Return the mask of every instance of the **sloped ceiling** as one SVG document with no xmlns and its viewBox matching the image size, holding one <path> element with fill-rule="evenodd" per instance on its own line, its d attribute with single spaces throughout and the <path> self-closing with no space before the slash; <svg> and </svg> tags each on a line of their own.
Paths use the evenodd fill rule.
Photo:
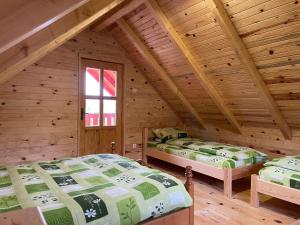
<svg viewBox="0 0 300 225">
<path fill-rule="evenodd" d="M 222 0 L 224 6 L 239 35 L 242 39 L 267 87 L 289 127 L 295 129 L 300 129 L 300 4 L 295 0 Z M 276 127 L 276 123 L 271 113 L 262 100 L 257 87 L 254 83 L 250 74 L 237 53 L 205 1 L 193 0 L 158 0 L 159 7 L 180 36 L 183 41 L 202 67 L 210 81 L 225 101 L 228 107 L 241 125 L 270 126 Z M 147 7 L 143 4 L 125 16 L 124 19 L 140 38 L 173 80 L 185 96 L 208 124 L 220 125 L 230 125 L 226 119 L 204 89 L 183 56 L 162 29 Z M 138 51 L 122 30 L 116 25 L 112 25 L 109 29 L 120 43 L 127 51 L 129 55 L 146 73 L 149 79 L 170 104 L 186 121 L 194 123 L 193 117 L 162 81 L 153 69 Z"/>
</svg>

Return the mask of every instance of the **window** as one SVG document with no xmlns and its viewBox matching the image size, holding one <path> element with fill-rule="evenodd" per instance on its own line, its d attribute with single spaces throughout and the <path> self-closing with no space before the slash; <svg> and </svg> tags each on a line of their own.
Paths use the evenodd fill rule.
<svg viewBox="0 0 300 225">
<path fill-rule="evenodd" d="M 98 68 L 85 67 L 85 72 L 85 126 L 87 127 L 116 126 L 117 87 L 117 71 L 110 70 Z"/>
</svg>

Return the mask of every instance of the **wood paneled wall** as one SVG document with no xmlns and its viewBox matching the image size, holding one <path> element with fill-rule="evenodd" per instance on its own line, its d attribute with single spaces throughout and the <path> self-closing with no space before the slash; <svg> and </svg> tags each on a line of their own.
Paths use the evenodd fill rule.
<svg viewBox="0 0 300 225">
<path fill-rule="evenodd" d="M 124 120 L 125 124 L 124 135 L 126 149 L 130 151 L 133 143 L 141 143 L 142 127 L 153 126 L 174 126 L 180 123 L 177 117 L 133 63 L 128 58 L 124 51 L 110 35 L 106 33 L 99 34 L 89 31 L 85 31 L 16 76 L 4 84 L 0 86 L 0 163 L 11 163 L 22 160 L 27 161 L 58 158 L 77 154 L 78 138 L 78 130 L 77 126 L 78 116 L 78 71 L 79 55 L 96 59 L 124 64 L 124 88 Z"/>
</svg>

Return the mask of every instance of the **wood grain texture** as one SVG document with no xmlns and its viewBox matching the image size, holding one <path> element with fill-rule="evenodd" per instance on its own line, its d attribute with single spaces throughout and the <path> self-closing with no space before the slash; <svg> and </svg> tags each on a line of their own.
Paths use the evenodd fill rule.
<svg viewBox="0 0 300 225">
<path fill-rule="evenodd" d="M 239 133 L 241 132 L 240 125 L 230 110 L 227 106 L 223 99 L 213 85 L 202 68 L 203 68 L 197 61 L 195 57 L 188 48 L 167 18 L 161 10 L 159 6 L 155 0 L 148 0 L 145 4 L 151 12 L 154 17 L 163 30 L 164 30 L 177 48 L 178 48 L 182 55 L 189 64 L 193 70 L 194 74 L 200 81 L 203 87 L 219 109 L 237 132 Z"/>
<path fill-rule="evenodd" d="M 270 113 L 273 117 L 276 123 L 279 127 L 283 134 L 285 138 L 290 139 L 292 138 L 292 132 L 287 122 L 280 111 L 278 106 L 271 95 L 268 89 L 251 56 L 246 46 L 245 45 L 227 13 L 223 5 L 222 1 L 218 0 L 205 0 L 216 18 L 222 29 L 226 34 L 230 40 L 232 45 L 235 49 L 239 56 L 239 57 L 244 64 L 252 78 L 260 94 L 263 101 L 269 110 Z"/>
<path fill-rule="evenodd" d="M 137 48 L 144 57 L 149 63 L 151 67 L 153 67 L 155 71 L 159 74 L 161 78 L 173 93 L 176 97 L 178 97 L 190 112 L 195 118 L 198 121 L 199 125 L 205 127 L 206 125 L 196 110 L 190 102 L 189 102 L 169 76 L 165 70 L 161 67 L 157 61 L 153 56 L 149 50 L 135 33 L 126 22 L 123 18 L 117 21 L 118 25 L 128 37 Z"/>
<path fill-rule="evenodd" d="M 0 54 L 22 41 L 39 31 L 53 23 L 67 14 L 71 12 L 79 7 L 84 4 L 88 2 L 88 0 L 76 0 L 56 1 L 32 0 L 34 1 L 21 2 L 17 5 L 13 5 L 12 9 L 8 9 L 8 5 L 3 0 L 1 6 L 5 8 L 6 10 L 10 10 L 10 14 L 0 20 L 0 33 L 2 33 L 0 40 Z M 48 10 L 43 10 L 46 8 Z"/>
<path fill-rule="evenodd" d="M 2 83 L 9 79 L 22 70 L 31 65 L 67 41 L 86 28 L 92 23 L 126 1 L 124 0 L 110 0 L 96 1 L 92 0 L 71 12 L 57 21 L 31 36 L 30 36 L 22 42 L 9 49 L 0 55 L 0 83 Z"/>
<path fill-rule="evenodd" d="M 154 125 L 159 126 L 179 126 L 181 122 L 168 105 L 157 93 L 145 78 L 142 73 L 128 58 L 126 54 L 110 34 L 105 33 L 99 34 L 89 31 L 85 31 L 69 41 L 33 65 L 27 68 L 12 79 L 1 85 L 0 90 L 0 163 L 9 163 L 51 159 L 77 155 L 78 143 L 77 131 L 78 111 L 78 79 L 79 55 L 89 58 L 112 62 L 122 63 L 124 67 L 124 106 L 125 110 L 124 115 L 125 124 L 124 128 L 125 148 L 126 152 L 138 150 L 138 144 L 142 142 L 142 127 Z M 131 144 L 136 144 L 137 148 L 133 149 Z M 93 146 L 89 146 L 92 153 Z"/>
</svg>

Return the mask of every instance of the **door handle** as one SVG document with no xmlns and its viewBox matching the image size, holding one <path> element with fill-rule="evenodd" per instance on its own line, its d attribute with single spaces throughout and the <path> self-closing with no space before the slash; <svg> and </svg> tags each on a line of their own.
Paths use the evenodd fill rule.
<svg viewBox="0 0 300 225">
<path fill-rule="evenodd" d="M 81 120 L 84 120 L 84 108 L 81 108 Z"/>
</svg>

